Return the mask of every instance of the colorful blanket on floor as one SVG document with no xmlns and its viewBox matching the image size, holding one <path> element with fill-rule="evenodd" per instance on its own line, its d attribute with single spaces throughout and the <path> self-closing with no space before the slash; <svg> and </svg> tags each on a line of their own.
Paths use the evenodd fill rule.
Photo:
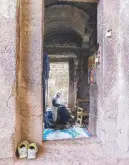
<svg viewBox="0 0 129 165">
<path fill-rule="evenodd" d="M 91 135 L 86 128 L 82 128 L 76 127 L 75 128 L 71 128 L 62 130 L 46 129 L 44 130 L 43 135 L 43 140 L 56 140 L 71 139 L 81 138 L 85 137 L 86 138 L 91 136 Z"/>
</svg>

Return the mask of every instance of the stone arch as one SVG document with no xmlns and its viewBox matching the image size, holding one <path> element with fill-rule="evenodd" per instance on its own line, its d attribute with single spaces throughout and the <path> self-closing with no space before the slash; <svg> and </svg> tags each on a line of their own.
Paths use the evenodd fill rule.
<svg viewBox="0 0 129 165">
<path fill-rule="evenodd" d="M 71 34 L 75 34 L 77 37 L 78 38 L 83 38 L 83 37 L 85 30 L 86 24 L 88 20 L 89 17 L 88 16 L 85 12 L 75 7 L 68 5 L 55 5 L 48 7 L 45 12 L 45 24 L 44 39 L 48 38 L 49 37 L 55 33 L 55 34 L 64 33 L 68 35 L 71 33 Z"/>
<path fill-rule="evenodd" d="M 87 13 L 80 9 L 79 9 L 76 7 L 65 4 L 66 5 L 59 4 L 57 5 L 53 5 L 46 8 L 45 13 L 45 18 L 44 25 L 45 23 L 44 36 L 44 50 L 48 52 L 48 54 L 52 56 L 53 54 L 62 56 L 63 55 L 69 54 L 73 54 L 77 56 L 80 55 L 80 48 L 81 48 L 87 25 L 89 17 Z M 70 90 L 68 90 L 72 93 L 74 93 L 76 92 L 76 82 L 75 82 L 70 85 Z M 75 94 L 69 99 L 69 105 L 74 105 L 75 99 Z M 74 68 L 73 66 L 75 61 L 73 60 L 71 69 L 72 71 L 71 75 L 70 76 L 72 80 L 71 80 L 72 82 L 74 78 L 72 77 L 73 73 L 74 72 L 78 72 L 77 71 L 76 67 L 75 70 L 76 71 L 72 70 Z M 70 60 L 69 58 L 68 61 Z"/>
</svg>

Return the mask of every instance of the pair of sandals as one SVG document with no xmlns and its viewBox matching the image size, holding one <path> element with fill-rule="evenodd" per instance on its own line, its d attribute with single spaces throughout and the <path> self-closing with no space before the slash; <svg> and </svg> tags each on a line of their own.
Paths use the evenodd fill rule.
<svg viewBox="0 0 129 165">
<path fill-rule="evenodd" d="M 26 141 L 21 142 L 18 146 L 18 154 L 20 159 L 26 158 L 31 159 L 35 159 L 36 157 L 37 151 L 38 153 L 38 148 L 36 144 L 37 143 L 30 143 L 30 144 Z"/>
</svg>

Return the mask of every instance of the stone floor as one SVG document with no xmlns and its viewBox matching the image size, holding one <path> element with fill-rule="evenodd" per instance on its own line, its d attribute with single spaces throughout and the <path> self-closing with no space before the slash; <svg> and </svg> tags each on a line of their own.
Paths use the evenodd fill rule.
<svg viewBox="0 0 129 165">
<path fill-rule="evenodd" d="M 39 154 L 37 159 L 35 160 L 28 160 L 8 159 L 4 159 L 0 160 L 0 165 L 129 165 L 129 160 L 128 155 L 126 155 L 120 151 L 119 150 L 116 145 L 111 145 L 114 147 L 107 146 L 103 146 L 98 142 L 96 138 L 90 138 L 88 139 L 78 140 L 68 141 L 48 142 L 44 143 L 42 148 L 44 149 L 42 151 L 40 148 L 40 154 Z"/>
</svg>

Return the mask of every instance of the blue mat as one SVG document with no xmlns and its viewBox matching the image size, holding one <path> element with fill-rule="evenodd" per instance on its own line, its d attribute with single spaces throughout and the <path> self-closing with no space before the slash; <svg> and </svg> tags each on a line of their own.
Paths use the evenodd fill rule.
<svg viewBox="0 0 129 165">
<path fill-rule="evenodd" d="M 86 137 L 85 138 L 92 136 L 91 135 L 86 128 L 82 128 L 76 127 L 74 128 L 72 128 L 61 130 L 45 129 L 43 133 L 43 140 L 54 140 L 73 139 Z"/>
</svg>

